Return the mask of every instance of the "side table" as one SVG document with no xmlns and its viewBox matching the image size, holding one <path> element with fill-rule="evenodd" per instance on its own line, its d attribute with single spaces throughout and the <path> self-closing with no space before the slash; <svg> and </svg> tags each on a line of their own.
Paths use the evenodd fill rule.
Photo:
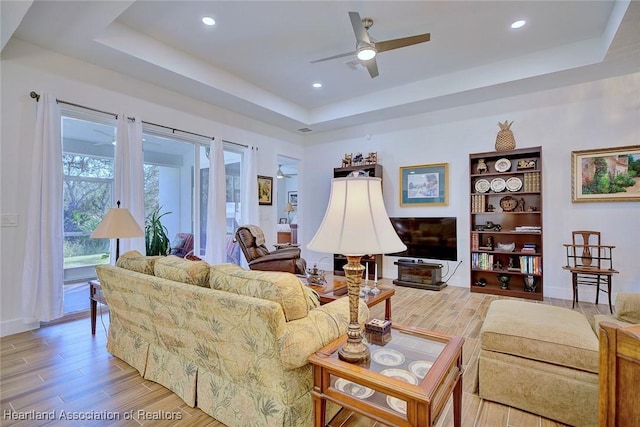
<svg viewBox="0 0 640 427">
<path fill-rule="evenodd" d="M 347 286 L 346 279 L 342 278 L 339 279 L 331 275 L 327 275 L 325 283 L 321 285 L 313 284 L 307 285 L 317 292 L 319 296 L 321 305 L 328 303 L 343 297 L 347 297 Z M 370 308 L 382 302 L 385 302 L 385 320 L 391 320 L 391 298 L 395 293 L 395 289 L 382 286 L 377 288 L 381 291 L 377 294 L 369 293 L 365 295 L 364 300 L 368 307 Z M 387 280 L 382 278 L 381 282 Z"/>
<path fill-rule="evenodd" d="M 91 329 L 92 335 L 95 335 L 96 328 L 97 310 L 97 303 L 100 303 L 106 306 L 107 304 L 102 291 L 101 286 L 99 281 L 95 280 L 90 280 L 89 283 L 91 320 Z"/>
<path fill-rule="evenodd" d="M 326 400 L 331 401 L 383 424 L 406 427 L 422 427 L 433 426 L 445 407 L 449 397 L 453 394 L 453 419 L 455 427 L 461 427 L 462 389 L 462 354 L 463 338 L 451 336 L 418 328 L 393 324 L 391 331 L 391 340 L 381 345 L 367 343 L 371 351 L 371 360 L 360 364 L 352 364 L 339 359 L 337 350 L 346 340 L 346 335 L 336 340 L 309 357 L 309 361 L 313 368 L 314 427 L 326 426 Z"/>
</svg>

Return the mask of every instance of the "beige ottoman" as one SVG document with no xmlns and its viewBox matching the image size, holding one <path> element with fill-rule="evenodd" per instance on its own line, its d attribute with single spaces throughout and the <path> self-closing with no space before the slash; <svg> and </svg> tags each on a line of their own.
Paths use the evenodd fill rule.
<svg viewBox="0 0 640 427">
<path fill-rule="evenodd" d="M 598 339 L 585 316 L 573 310 L 529 302 L 510 300 L 498 300 L 491 303 L 481 330 L 481 346 L 478 375 L 480 397 L 526 411 L 570 425 L 581 426 L 598 426 L 598 384 L 599 344 Z"/>
</svg>

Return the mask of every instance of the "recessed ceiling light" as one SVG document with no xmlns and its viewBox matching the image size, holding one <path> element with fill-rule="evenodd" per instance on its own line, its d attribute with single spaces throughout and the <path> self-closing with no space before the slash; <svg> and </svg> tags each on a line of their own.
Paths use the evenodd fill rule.
<svg viewBox="0 0 640 427">
<path fill-rule="evenodd" d="M 524 20 L 517 20 L 511 24 L 511 28 L 513 29 L 517 29 L 523 27 L 526 23 L 526 21 Z"/>
<path fill-rule="evenodd" d="M 202 17 L 202 22 L 206 25 L 211 26 L 215 25 L 215 20 L 211 17 L 206 16 L 208 17 Z"/>
<path fill-rule="evenodd" d="M 314 83 L 311 85 L 315 88 L 321 88 L 322 86 L 322 84 L 318 82 Z"/>
</svg>

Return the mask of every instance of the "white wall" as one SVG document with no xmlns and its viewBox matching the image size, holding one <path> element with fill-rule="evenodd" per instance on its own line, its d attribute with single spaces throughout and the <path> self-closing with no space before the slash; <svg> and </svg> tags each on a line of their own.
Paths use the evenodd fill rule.
<svg viewBox="0 0 640 427">
<path fill-rule="evenodd" d="M 11 40 L 2 52 L 1 63 L 1 171 L 0 175 L 1 193 L 1 214 L 18 214 L 18 226 L 0 228 L 0 258 L 1 262 L 0 281 L 0 335 L 4 336 L 32 328 L 37 325 L 24 325 L 21 319 L 21 286 L 23 261 L 30 258 L 30 250 L 24 246 L 26 231 L 27 195 L 30 182 L 30 162 L 34 135 L 35 101 L 29 97 L 30 91 L 48 92 L 63 100 L 110 112 L 137 115 L 143 120 L 201 134 L 214 136 L 243 144 L 258 146 L 258 174 L 274 176 L 277 169 L 276 154 L 286 154 L 291 157 L 302 158 L 305 149 L 299 144 L 299 136 L 186 97 L 150 84 L 61 55 L 46 51 L 28 43 Z M 260 207 L 261 225 L 268 241 L 276 241 L 277 205 Z"/>
<path fill-rule="evenodd" d="M 463 263 L 448 283 L 456 286 L 469 287 L 469 153 L 493 151 L 499 122 L 514 120 L 512 127 L 518 148 L 543 146 L 544 296 L 572 300 L 571 275 L 561 268 L 567 262 L 562 244 L 570 242 L 572 230 L 585 229 L 601 230 L 604 243 L 618 246 L 614 251 L 614 267 L 621 272 L 613 278 L 614 298 L 617 291 L 640 291 L 640 202 L 596 203 L 571 203 L 571 151 L 606 147 L 640 145 L 640 72 L 636 74 L 458 108 L 362 126 L 312 137 L 314 144 L 305 153 L 305 228 L 302 232 L 304 241 L 308 242 L 321 222 L 328 199 L 333 168 L 338 167 L 345 153 L 378 152 L 378 161 L 383 167 L 383 189 L 388 216 L 454 216 L 458 218 L 458 258 Z M 399 166 L 449 163 L 449 205 L 445 207 L 399 207 Z M 384 278 L 397 278 L 396 257 L 385 257 Z M 586 301 L 595 301 L 595 290 L 581 286 L 580 299 Z M 318 261 L 324 254 L 308 252 L 304 254 L 308 262 Z M 452 273 L 457 263 L 444 261 Z M 332 269 L 323 262 L 322 268 Z M 607 298 L 601 294 L 600 303 Z"/>
<path fill-rule="evenodd" d="M 1 53 L 1 135 L 0 156 L 1 214 L 18 214 L 18 226 L 0 228 L 0 310 L 0 335 L 4 336 L 33 327 L 20 322 L 22 263 L 31 256 L 24 246 L 27 193 L 30 182 L 29 168 L 34 128 L 35 102 L 29 98 L 29 91 L 49 92 L 61 99 L 107 111 L 135 114 L 147 121 L 246 144 L 258 146 L 258 175 L 275 176 L 278 154 L 300 159 L 298 190 L 301 209 L 297 220 L 304 218 L 299 239 L 304 244 L 313 237 L 325 211 L 333 168 L 339 166 L 344 153 L 377 151 L 379 161 L 384 167 L 383 187 L 389 216 L 456 216 L 458 220 L 459 258 L 462 264 L 450 281 L 451 285 L 467 287 L 469 280 L 469 239 L 468 153 L 493 150 L 499 121 L 514 120 L 513 129 L 518 147 L 543 146 L 545 296 L 571 299 L 570 275 L 561 268 L 565 261 L 562 243 L 569 241 L 571 229 L 596 229 L 602 231 L 605 243 L 617 245 L 614 255 L 619 275 L 612 281 L 615 291 L 640 291 L 639 240 L 640 202 L 572 204 L 570 196 L 570 159 L 572 150 L 640 144 L 640 73 L 601 81 L 362 126 L 319 135 L 306 135 L 304 141 L 314 145 L 302 146 L 302 137 L 157 87 L 71 58 L 46 51 L 27 43 L 12 40 Z M 445 207 L 399 207 L 398 172 L 400 166 L 427 164 L 449 162 L 449 205 Z M 260 222 L 268 241 L 275 241 L 275 226 L 280 215 L 275 204 L 260 207 Z M 395 278 L 394 258 L 386 257 L 384 277 Z M 327 255 L 308 252 L 303 246 L 303 256 L 312 264 Z M 594 295 L 581 288 L 581 298 L 592 301 Z"/>
</svg>

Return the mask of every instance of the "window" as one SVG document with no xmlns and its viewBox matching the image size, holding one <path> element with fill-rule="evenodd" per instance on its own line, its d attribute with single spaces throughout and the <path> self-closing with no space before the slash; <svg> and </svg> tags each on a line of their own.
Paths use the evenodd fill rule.
<svg viewBox="0 0 640 427">
<path fill-rule="evenodd" d="M 113 192 L 114 150 L 115 119 L 111 124 L 90 121 L 64 115 L 62 120 L 63 160 L 62 168 L 64 173 L 63 188 L 64 230 L 64 253 L 65 283 L 95 277 L 95 272 L 92 267 L 98 264 L 108 263 L 109 242 L 101 239 L 91 239 L 90 235 L 112 205 Z"/>
<path fill-rule="evenodd" d="M 110 208 L 115 204 L 113 190 L 114 185 L 116 120 L 112 116 L 64 108 L 62 114 L 63 167 L 64 175 L 64 257 L 65 279 L 65 311 L 70 312 L 87 308 L 86 281 L 95 277 L 95 265 L 109 263 L 110 242 L 105 239 L 91 239 L 90 235 Z M 209 169 L 209 139 L 198 137 L 178 131 L 169 131 L 151 125 L 143 124 L 145 217 L 158 208 L 161 213 L 170 212 L 161 219 L 168 232 L 168 237 L 173 240 L 178 233 L 193 233 L 195 252 L 204 255 L 206 240 L 208 177 Z M 227 234 L 231 237 L 237 228 L 240 215 L 240 169 L 242 153 L 225 147 L 225 162 L 227 214 Z M 85 287 L 75 292 L 67 291 L 67 285 L 81 283 Z"/>
</svg>

